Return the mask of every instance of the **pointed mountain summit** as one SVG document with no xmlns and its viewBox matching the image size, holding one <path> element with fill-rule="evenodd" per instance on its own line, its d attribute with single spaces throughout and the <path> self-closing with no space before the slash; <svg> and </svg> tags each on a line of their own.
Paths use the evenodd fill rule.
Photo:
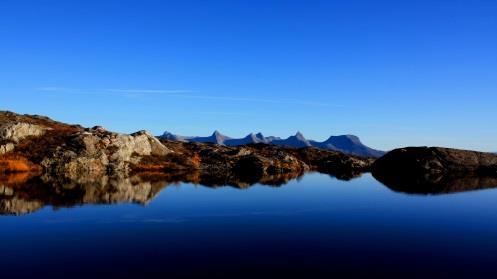
<svg viewBox="0 0 497 279">
<path fill-rule="evenodd" d="M 190 139 L 190 141 L 199 142 L 209 143 L 213 143 L 223 145 L 226 140 L 230 139 L 230 138 L 226 136 L 219 132 L 220 131 L 215 130 L 212 134 L 211 136 L 203 137 L 194 137 Z"/>
<path fill-rule="evenodd" d="M 270 143 L 272 144 L 286 146 L 301 148 L 302 147 L 307 147 L 312 146 L 311 144 L 304 136 L 301 132 L 297 132 L 294 136 L 291 136 L 286 139 L 281 140 L 272 140 Z"/>
<path fill-rule="evenodd" d="M 264 137 L 262 133 L 258 132 L 258 133 L 254 135 L 256 140 L 261 143 L 268 143 L 267 139 Z"/>
<path fill-rule="evenodd" d="M 270 136 L 266 137 L 260 132 L 256 134 L 251 133 L 242 138 L 231 138 L 222 134 L 216 130 L 210 136 L 204 137 L 190 137 L 175 135 L 169 132 L 165 132 L 162 136 L 163 139 L 187 142 L 194 142 L 213 143 L 221 145 L 232 146 L 261 143 L 299 148 L 308 147 L 313 147 L 337 151 L 360 156 L 369 157 L 380 157 L 385 154 L 385 152 L 373 149 L 363 144 L 357 136 L 351 135 L 332 136 L 322 142 L 307 140 L 301 132 L 297 132 L 296 134 L 285 139 L 282 139 L 278 137 Z"/>
<path fill-rule="evenodd" d="M 213 143 L 220 144 L 224 144 L 225 141 L 230 139 L 230 138 L 224 135 L 217 130 L 215 130 L 212 135 L 211 137 L 215 138 L 214 139 Z"/>
<path fill-rule="evenodd" d="M 225 145 L 231 146 L 235 146 L 249 144 L 263 143 L 267 143 L 267 141 L 261 133 L 256 134 L 252 133 L 240 139 L 232 139 L 225 141 Z"/>
</svg>

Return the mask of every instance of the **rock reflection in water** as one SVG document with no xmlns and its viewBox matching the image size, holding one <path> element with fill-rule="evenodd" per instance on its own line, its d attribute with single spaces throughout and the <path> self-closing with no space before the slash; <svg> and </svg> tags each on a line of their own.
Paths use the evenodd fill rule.
<svg viewBox="0 0 497 279">
<path fill-rule="evenodd" d="M 55 208 L 66 207 L 88 204 L 103 204 L 126 203 L 146 204 L 150 201 L 163 189 L 169 185 L 185 182 L 216 188 L 216 187 L 229 186 L 242 189 L 247 188 L 257 183 L 270 186 L 279 186 L 287 183 L 291 180 L 301 177 L 304 173 L 287 173 L 256 178 L 244 177 L 238 177 L 230 175 L 215 175 L 199 172 L 175 172 L 166 174 L 149 174 L 145 173 L 129 177 L 111 177 L 107 176 L 91 177 L 83 177 L 77 180 L 59 179 L 45 176 L 39 177 L 32 177 L 27 174 L 17 174 L 5 175 L 0 178 L 0 214 L 9 215 L 18 215 L 30 213 L 38 210 L 45 206 L 51 206 Z"/>
<path fill-rule="evenodd" d="M 142 173 L 128 177 L 114 177 L 104 176 L 92 177 L 86 176 L 75 180 L 33 175 L 26 173 L 11 174 L 0 176 L 0 214 L 9 215 L 19 215 L 34 212 L 46 206 L 57 208 L 89 204 L 100 204 L 133 203 L 145 205 L 157 196 L 160 191 L 172 184 L 189 183 L 213 188 L 224 187 L 232 187 L 240 189 L 245 189 L 256 184 L 277 187 L 286 184 L 291 180 L 301 178 L 305 173 L 282 173 L 275 175 L 266 175 L 260 176 L 225 174 L 196 171 L 178 171 L 166 173 Z M 468 175 L 464 176 L 427 174 L 423 176 L 389 175 L 373 173 L 375 178 L 393 191 L 411 194 L 442 194 L 484 189 L 497 187 L 497 178 L 478 175 Z M 340 180 L 350 180 L 361 176 L 361 173 L 351 173 L 335 176 L 329 175 Z"/>
<path fill-rule="evenodd" d="M 455 173 L 447 174 L 443 174 L 429 173 L 422 175 L 391 174 L 377 173 L 373 172 L 373 176 L 380 182 L 393 191 L 411 194 L 421 194 L 425 195 L 434 194 L 444 194 L 462 192 L 486 189 L 495 188 L 497 187 L 497 177 L 493 176 L 487 176 L 469 173 L 464 175 Z"/>
<path fill-rule="evenodd" d="M 45 177 L 35 177 L 23 183 L 3 183 L 0 187 L 0 214 L 23 214 L 33 212 L 47 205 L 55 206 L 53 208 L 64 207 L 71 207 L 76 205 L 89 204 L 106 204 L 126 202 L 145 204 L 149 201 L 163 188 L 164 184 L 159 181 L 154 182 L 141 180 L 139 177 L 123 178 L 111 178 L 104 176 L 92 180 L 72 181 L 63 181 L 48 179 Z"/>
</svg>

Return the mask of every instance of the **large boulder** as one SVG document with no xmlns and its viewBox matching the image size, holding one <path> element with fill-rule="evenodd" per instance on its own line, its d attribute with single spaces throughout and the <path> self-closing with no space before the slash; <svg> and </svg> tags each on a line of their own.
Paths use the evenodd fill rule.
<svg viewBox="0 0 497 279">
<path fill-rule="evenodd" d="M 493 174 L 497 175 L 497 155 L 490 153 L 435 147 L 409 147 L 393 150 L 374 162 L 372 170 L 376 173 L 387 173 L 412 174 L 416 175 L 420 174 L 437 173 L 478 173 Z"/>
<path fill-rule="evenodd" d="M 99 175 L 119 173 L 127 173 L 129 164 L 139 162 L 143 156 L 163 156 L 172 152 L 152 135 L 146 131 L 142 131 L 129 135 L 115 133 L 109 132 L 100 127 L 96 127 L 73 135 L 67 144 L 63 147 L 59 147 L 53 155 L 44 159 L 41 164 L 47 170 L 64 175 L 70 178 L 80 177 L 84 174 L 93 175 Z"/>
<path fill-rule="evenodd" d="M 497 186 L 497 155 L 489 153 L 436 147 L 410 147 L 393 150 L 374 162 L 372 169 L 373 176 L 378 180 L 393 190 L 409 193 L 428 194 L 445 193 L 481 189 L 493 187 Z"/>
</svg>

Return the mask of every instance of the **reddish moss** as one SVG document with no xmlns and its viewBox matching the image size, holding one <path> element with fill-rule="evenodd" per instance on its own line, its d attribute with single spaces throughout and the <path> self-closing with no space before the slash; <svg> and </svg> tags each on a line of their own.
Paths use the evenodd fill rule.
<svg viewBox="0 0 497 279">
<path fill-rule="evenodd" d="M 20 155 L 14 154 L 9 154 L 0 157 L 0 173 L 4 173 L 4 174 L 8 173 L 31 172 L 37 172 L 41 170 L 41 167 L 35 164 L 34 164 L 24 157 Z"/>
</svg>

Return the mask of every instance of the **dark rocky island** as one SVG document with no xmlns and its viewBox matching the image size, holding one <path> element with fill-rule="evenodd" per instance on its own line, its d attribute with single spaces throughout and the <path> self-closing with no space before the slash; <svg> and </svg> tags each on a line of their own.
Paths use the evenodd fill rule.
<svg viewBox="0 0 497 279">
<path fill-rule="evenodd" d="M 424 194 L 438 194 L 465 191 L 497 187 L 497 155 L 490 153 L 435 147 L 408 147 L 394 150 L 375 161 L 372 167 L 373 176 L 378 180 L 393 190 L 402 192 Z"/>
</svg>

